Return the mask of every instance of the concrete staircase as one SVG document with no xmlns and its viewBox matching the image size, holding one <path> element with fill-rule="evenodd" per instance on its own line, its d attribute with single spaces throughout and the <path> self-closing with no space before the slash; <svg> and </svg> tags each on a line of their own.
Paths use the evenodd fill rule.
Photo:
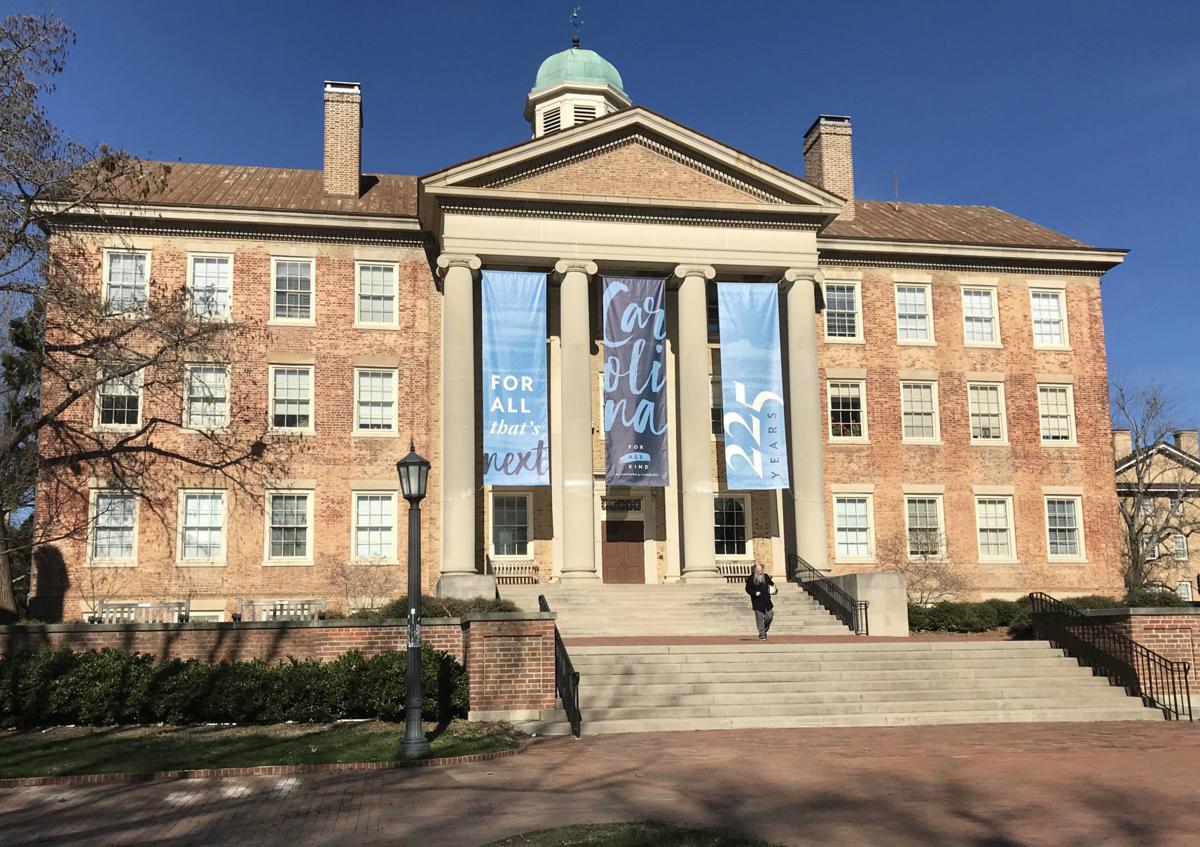
<svg viewBox="0 0 1200 847">
<path fill-rule="evenodd" d="M 624 646 L 571 646 L 567 648 L 581 677 L 580 696 L 584 734 L 705 729 L 989 723 L 993 722 L 1162 720 L 1162 712 L 1147 707 L 1044 642 L 975 641 L 731 644 Z M 540 734 L 567 734 L 569 730 L 562 710 L 547 710 L 536 720 L 517 724 L 523 730 Z"/>
<path fill-rule="evenodd" d="M 749 599 L 741 584 L 722 585 L 670 584 L 648 585 L 610 585 L 591 583 L 584 586 L 551 584 L 500 587 L 500 595 L 525 610 L 538 610 L 538 594 L 545 594 L 551 609 L 558 614 L 557 625 L 564 638 L 593 637 L 698 636 L 754 636 L 756 631 Z M 776 613 L 771 635 L 845 636 L 854 634 L 796 585 L 779 582 L 779 595 L 773 597 Z"/>
</svg>

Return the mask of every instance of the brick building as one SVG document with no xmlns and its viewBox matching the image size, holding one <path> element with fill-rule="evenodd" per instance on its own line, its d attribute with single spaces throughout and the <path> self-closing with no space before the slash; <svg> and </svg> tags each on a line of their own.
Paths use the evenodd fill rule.
<svg viewBox="0 0 1200 847">
<path fill-rule="evenodd" d="M 162 463 L 142 484 L 177 495 L 178 509 L 147 515 L 140 493 L 115 490 L 98 471 L 81 476 L 76 499 L 105 520 L 39 554 L 35 599 L 69 619 L 97 600 L 95 574 L 108 574 L 104 600 L 190 600 L 194 616 L 221 619 L 238 599 L 322 598 L 335 608 L 364 605 L 371 594 L 403 592 L 405 524 L 393 465 L 412 441 L 434 463 L 422 533 L 429 589 L 472 596 L 513 580 L 717 581 L 744 573 L 755 558 L 780 575 L 790 553 L 834 574 L 889 567 L 893 559 L 946 558 L 965 575 L 974 595 L 1011 597 L 1035 589 L 1070 595 L 1117 587 L 1120 557 L 1099 281 L 1125 251 L 1099 249 L 991 207 L 880 202 L 855 198 L 850 118 L 821 115 L 804 136 L 802 179 L 630 102 L 616 68 L 591 51 L 573 47 L 544 61 L 526 104 L 532 139 L 420 178 L 361 171 L 361 90 L 355 83 L 326 83 L 323 171 L 175 163 L 164 186 L 137 200 L 115 198 L 102 217 L 73 216 L 60 225 L 90 238 L 94 284 L 111 297 L 185 286 L 249 332 L 236 361 L 197 363 L 184 396 L 144 396 L 135 383 L 108 392 L 138 399 L 134 407 L 219 428 L 235 406 L 258 412 L 280 433 L 304 443 L 285 474 L 252 490 L 231 490 L 180 465 Z M 547 336 L 551 485 L 524 489 L 484 486 L 480 445 L 479 270 L 535 270 L 549 275 Z M 661 487 L 606 488 L 600 382 L 603 365 L 600 275 L 666 277 L 669 483 Z M 778 285 L 791 486 L 775 491 L 726 491 L 720 405 L 721 363 L 714 281 Z M 96 425 L 121 428 L 108 397 Z"/>
</svg>

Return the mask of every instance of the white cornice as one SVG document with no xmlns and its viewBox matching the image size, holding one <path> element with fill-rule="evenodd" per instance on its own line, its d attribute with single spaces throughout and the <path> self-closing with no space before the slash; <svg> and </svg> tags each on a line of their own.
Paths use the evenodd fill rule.
<svg viewBox="0 0 1200 847">
<path fill-rule="evenodd" d="M 1102 265 L 1106 270 L 1123 262 L 1127 251 L 1092 248 L 1037 248 L 884 240 L 822 237 L 818 234 L 817 246 L 819 251 L 918 256 L 932 255 L 981 260 L 991 259 L 1037 263 L 1056 262 L 1072 262 Z"/>
</svg>

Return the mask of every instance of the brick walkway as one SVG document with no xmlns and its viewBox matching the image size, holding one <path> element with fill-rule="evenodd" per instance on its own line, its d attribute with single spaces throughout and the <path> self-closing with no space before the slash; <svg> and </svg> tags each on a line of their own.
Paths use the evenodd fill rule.
<svg viewBox="0 0 1200 847">
<path fill-rule="evenodd" d="M 1200 780 L 1200 726 L 1167 723 L 1083 724 L 749 731 L 610 736 L 539 741 L 518 757 L 449 768 L 376 773 L 211 779 L 122 786 L 21 788 L 0 793 L 0 840 L 7 846 L 40 845 L 403 845 L 475 847 L 508 834 L 567 823 L 649 819 L 728 829 L 790 844 L 912 847 L 928 845 L 1113 847 L 1200 844 L 1196 805 Z"/>
</svg>

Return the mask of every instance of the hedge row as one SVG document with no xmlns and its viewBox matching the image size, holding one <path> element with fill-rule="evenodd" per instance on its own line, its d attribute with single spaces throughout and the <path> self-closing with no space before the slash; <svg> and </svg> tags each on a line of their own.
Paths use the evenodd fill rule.
<svg viewBox="0 0 1200 847">
<path fill-rule="evenodd" d="M 477 597 L 468 599 L 448 598 L 440 598 L 423 595 L 421 599 L 421 614 L 423 618 L 446 617 L 461 617 L 468 613 L 503 612 L 518 612 L 517 606 L 511 601 L 497 598 Z M 354 619 L 376 620 L 381 619 L 406 619 L 408 614 L 408 600 L 406 596 L 394 599 L 378 609 L 357 611 L 347 617 Z M 330 613 L 327 618 L 334 619 L 342 616 L 336 613 Z"/>
<path fill-rule="evenodd" d="M 390 650 L 368 658 L 353 650 L 328 663 L 291 660 L 271 665 L 262 660 L 226 661 L 217 664 L 175 659 L 157 661 L 147 655 L 107 648 L 78 654 L 68 649 L 47 649 L 0 659 L 0 726 L 32 727 L 71 724 L 89 725 L 148 724 L 326 722 L 342 718 L 400 719 L 404 714 L 406 655 Z M 465 715 L 469 704 L 465 669 L 448 655 L 423 646 L 423 716 L 431 721 Z"/>
<path fill-rule="evenodd" d="M 1025 635 L 1031 630 L 1030 601 L 1027 596 L 1015 601 L 996 599 L 990 599 L 979 602 L 943 602 L 929 606 L 909 605 L 909 627 L 911 631 L 982 632 L 1006 627 L 1014 634 Z M 1179 607 L 1191 605 L 1171 591 L 1136 591 L 1119 598 L 1097 595 L 1068 598 L 1064 601 L 1078 609 L 1133 607 Z"/>
</svg>

